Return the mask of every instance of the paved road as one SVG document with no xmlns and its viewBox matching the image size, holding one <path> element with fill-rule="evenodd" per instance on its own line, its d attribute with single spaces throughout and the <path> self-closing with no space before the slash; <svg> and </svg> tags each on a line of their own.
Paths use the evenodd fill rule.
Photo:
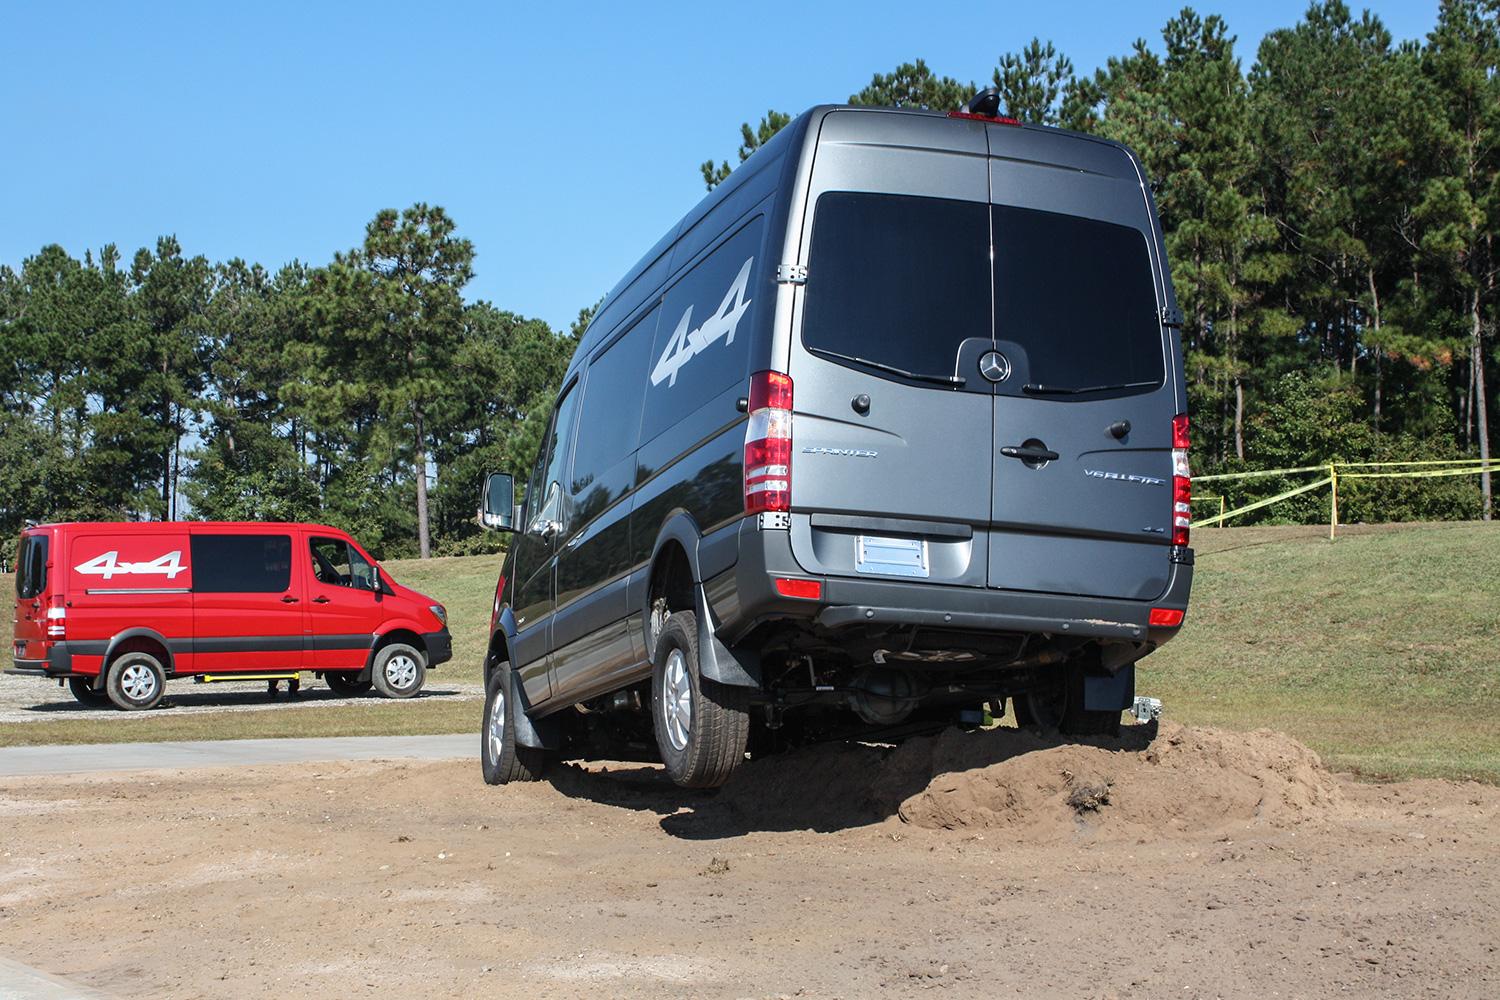
<svg viewBox="0 0 1500 1000">
<path fill-rule="evenodd" d="M 476 757 L 479 739 L 473 734 L 431 736 L 343 737 L 105 744 L 0 748 L 0 777 L 172 768 L 217 767 L 243 765 L 383 759 L 434 760 Z"/>
<path fill-rule="evenodd" d="M 103 995 L 66 982 L 19 963 L 0 958 L 0 998 L 7 1000 L 100 1000 Z"/>
</svg>

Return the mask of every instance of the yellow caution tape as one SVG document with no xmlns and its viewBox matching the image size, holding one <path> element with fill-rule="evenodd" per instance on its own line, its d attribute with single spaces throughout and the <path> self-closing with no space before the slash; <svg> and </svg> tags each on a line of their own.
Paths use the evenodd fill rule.
<svg viewBox="0 0 1500 1000">
<path fill-rule="evenodd" d="M 1331 484 L 1333 477 L 1326 477 L 1315 482 L 1304 485 L 1282 493 L 1215 516 L 1191 523 L 1192 527 L 1206 526 L 1224 521 L 1229 518 L 1268 506 L 1279 501 Z"/>
<path fill-rule="evenodd" d="M 1218 474 L 1192 477 L 1195 483 L 1224 480 L 1264 477 L 1279 475 L 1321 471 L 1326 471 L 1328 464 L 1323 464 L 1303 467 L 1263 470 L 1248 472 Z"/>
<path fill-rule="evenodd" d="M 1461 475 L 1473 475 L 1488 471 L 1493 471 L 1500 469 L 1500 465 L 1491 465 L 1471 468 L 1424 470 L 1405 472 L 1383 473 L 1340 473 L 1339 479 L 1408 478 L 1431 478 Z"/>
</svg>

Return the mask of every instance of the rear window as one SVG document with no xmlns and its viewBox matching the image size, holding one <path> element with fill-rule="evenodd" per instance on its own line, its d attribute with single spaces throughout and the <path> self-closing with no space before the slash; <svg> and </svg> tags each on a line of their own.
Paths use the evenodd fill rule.
<svg viewBox="0 0 1500 1000">
<path fill-rule="evenodd" d="M 802 334 L 805 348 L 841 363 L 852 362 L 924 376 L 953 376 L 963 340 L 996 338 L 1020 376 L 1001 383 L 998 391 L 1013 394 L 1112 387 L 1160 385 L 1164 376 L 1162 337 L 1146 235 L 1133 228 L 1055 213 L 933 198 L 852 192 L 829 192 L 818 199 L 812 237 Z"/>
<path fill-rule="evenodd" d="M 976 203 L 907 196 L 831 191 L 817 201 L 809 260 L 802 334 L 804 347 L 838 361 L 857 359 L 921 375 L 953 375 L 961 342 L 970 337 L 990 339 L 989 221 L 986 206 Z"/>
<path fill-rule="evenodd" d="M 1067 215 L 1001 206 L 994 206 L 996 339 L 1016 345 L 1025 353 L 1025 382 L 1002 383 L 1001 392 L 1018 392 L 1023 385 L 1060 390 L 1121 386 L 1140 388 L 1161 384 L 1164 376 L 1162 337 L 1146 236 L 1134 228 Z"/>
<path fill-rule="evenodd" d="M 289 535 L 233 535 L 193 534 L 191 541 L 194 593 L 281 593 L 289 589 L 291 565 L 291 540 Z"/>
<path fill-rule="evenodd" d="M 43 533 L 39 535 L 22 535 L 17 556 L 16 594 L 19 599 L 30 599 L 39 596 L 46 587 L 46 568 L 49 546 L 49 537 Z"/>
</svg>

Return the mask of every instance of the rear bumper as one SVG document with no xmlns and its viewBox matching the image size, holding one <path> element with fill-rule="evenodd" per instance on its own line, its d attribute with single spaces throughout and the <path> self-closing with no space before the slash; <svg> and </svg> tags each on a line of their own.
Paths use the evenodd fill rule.
<svg viewBox="0 0 1500 1000">
<path fill-rule="evenodd" d="M 452 643 L 451 634 L 444 628 L 436 632 L 424 633 L 422 637 L 427 654 L 427 668 L 431 668 L 448 661 L 452 658 Z"/>
<path fill-rule="evenodd" d="M 66 641 L 52 642 L 46 649 L 46 659 L 18 658 L 13 660 L 14 666 L 5 673 L 53 677 L 65 677 L 73 675 L 73 652 Z"/>
<path fill-rule="evenodd" d="M 1192 577 L 1191 558 L 1172 565 L 1166 593 L 1151 602 L 949 586 L 896 580 L 818 577 L 824 587 L 821 601 L 787 599 L 775 591 L 776 576 L 810 577 L 793 558 L 788 533 L 776 530 L 760 531 L 751 517 L 741 524 L 738 564 L 707 589 L 721 620 L 720 636 L 731 643 L 762 621 L 775 617 L 806 618 L 810 624 L 832 630 L 863 624 L 921 625 L 967 631 L 1056 635 L 1160 645 L 1174 636 L 1180 628 L 1151 628 L 1148 622 L 1152 608 L 1187 609 Z"/>
</svg>

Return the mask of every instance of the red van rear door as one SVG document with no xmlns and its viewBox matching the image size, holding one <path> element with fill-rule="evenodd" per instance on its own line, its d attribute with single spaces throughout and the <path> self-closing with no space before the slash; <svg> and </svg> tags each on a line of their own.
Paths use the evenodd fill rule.
<svg viewBox="0 0 1500 1000">
<path fill-rule="evenodd" d="M 305 559 L 294 559 L 294 532 L 289 529 L 218 529 L 208 526 L 194 529 L 191 537 L 195 668 L 196 672 L 286 670 L 304 668 L 305 600 Z"/>
</svg>

